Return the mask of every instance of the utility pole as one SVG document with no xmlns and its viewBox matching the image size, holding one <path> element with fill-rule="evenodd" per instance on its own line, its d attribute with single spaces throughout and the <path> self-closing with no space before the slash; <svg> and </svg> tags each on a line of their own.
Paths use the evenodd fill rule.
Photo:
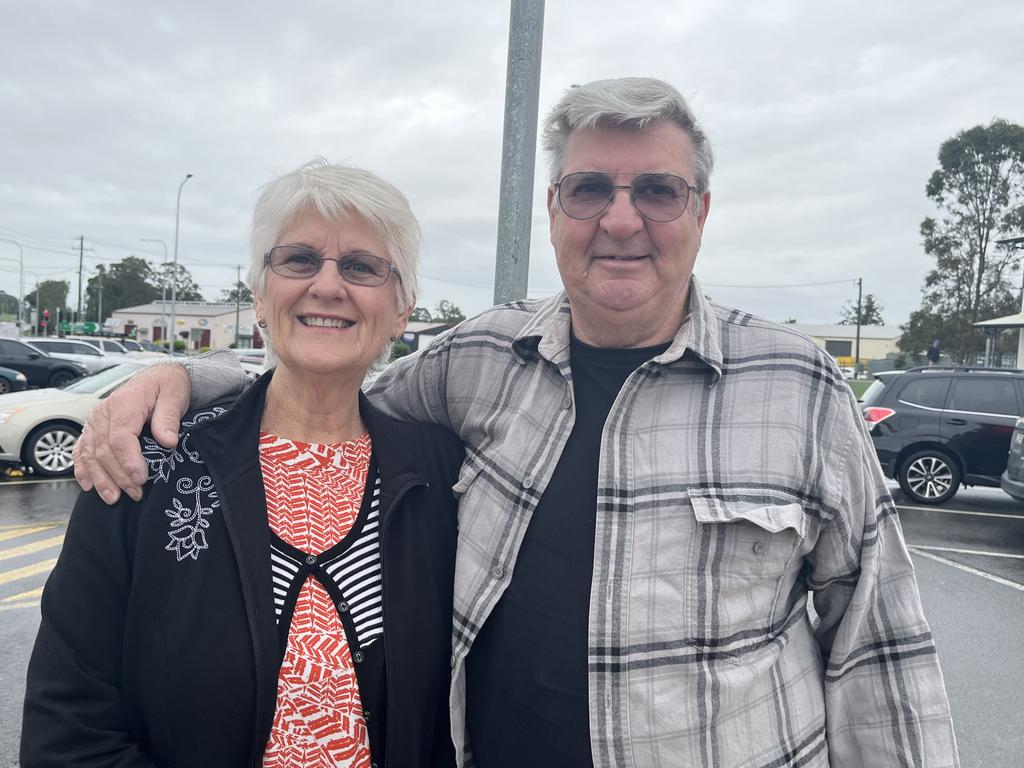
<svg viewBox="0 0 1024 768">
<path fill-rule="evenodd" d="M 79 279 L 78 284 L 78 300 L 75 318 L 75 322 L 81 322 L 82 318 L 81 311 L 83 270 L 84 248 L 84 236 L 80 236 L 80 254 L 79 271 L 78 275 Z"/>
<path fill-rule="evenodd" d="M 235 288 L 236 298 L 236 314 L 234 348 L 237 349 L 239 345 L 239 334 L 240 312 L 240 275 L 241 265 L 236 265 L 236 284 Z"/>
<path fill-rule="evenodd" d="M 532 225 L 532 205 L 544 13 L 544 0 L 512 0 L 508 49 L 502 158 L 494 296 L 494 303 L 499 304 L 527 297 L 529 258 Z"/>
<path fill-rule="evenodd" d="M 139 241 L 158 243 L 162 245 L 164 256 L 163 262 L 161 266 L 162 272 L 160 281 L 161 285 L 161 316 L 163 324 L 163 337 L 162 341 L 166 341 L 167 331 L 166 292 L 167 260 L 168 251 L 166 243 L 160 239 L 155 239 L 143 238 Z"/>
<path fill-rule="evenodd" d="M 854 372 L 855 379 L 858 377 L 860 362 L 861 321 L 862 313 L 862 278 L 858 278 L 857 282 L 858 288 L 857 313 L 856 318 L 856 340 L 855 349 Z"/>
</svg>

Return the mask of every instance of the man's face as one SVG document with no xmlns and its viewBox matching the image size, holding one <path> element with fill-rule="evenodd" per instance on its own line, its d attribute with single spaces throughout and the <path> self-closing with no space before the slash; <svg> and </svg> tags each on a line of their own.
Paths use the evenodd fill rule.
<svg viewBox="0 0 1024 768">
<path fill-rule="evenodd" d="M 688 284 L 701 241 L 701 236 L 711 197 L 705 193 L 696 207 L 692 190 L 687 208 L 679 218 L 665 223 L 645 220 L 631 203 L 629 189 L 616 190 L 613 201 L 603 213 L 591 220 L 574 220 L 559 209 L 554 189 L 549 187 L 548 200 L 551 239 L 561 277 L 571 301 L 574 331 L 580 339 L 601 345 L 599 329 L 620 325 L 634 325 L 641 336 L 646 329 L 664 337 L 650 343 L 670 339 L 685 310 Z M 595 171 L 616 175 L 615 184 L 629 184 L 633 174 L 650 172 L 675 174 L 693 185 L 694 175 L 689 136 L 673 123 L 659 123 L 641 133 L 607 126 L 573 133 L 568 140 L 562 171 L 563 176 L 574 172 Z M 628 345 L 639 345 L 650 340 L 639 337 Z M 667 337 L 664 330 L 673 325 Z"/>
</svg>

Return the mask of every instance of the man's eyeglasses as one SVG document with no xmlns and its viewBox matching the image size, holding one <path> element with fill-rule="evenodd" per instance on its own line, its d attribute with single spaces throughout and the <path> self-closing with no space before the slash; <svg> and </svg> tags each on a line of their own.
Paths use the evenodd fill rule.
<svg viewBox="0 0 1024 768">
<path fill-rule="evenodd" d="M 327 260 L 335 262 L 339 274 L 343 280 L 351 284 L 365 286 L 377 286 L 385 284 L 393 271 L 400 280 L 399 270 L 386 259 L 367 253 L 349 253 L 336 258 L 326 257 L 317 251 L 304 246 L 292 245 L 280 245 L 272 248 L 265 254 L 264 261 L 275 274 L 288 278 L 309 278 L 318 274 Z"/>
<path fill-rule="evenodd" d="M 688 184 L 683 178 L 671 174 L 649 173 L 636 175 L 629 185 L 616 185 L 611 174 L 587 171 L 568 174 L 555 184 L 559 205 L 566 215 L 576 220 L 587 220 L 599 216 L 610 206 L 616 189 L 629 189 L 632 204 L 645 219 L 656 222 L 668 222 L 677 219 L 686 209 L 690 191 L 696 192 L 696 187 Z"/>
</svg>

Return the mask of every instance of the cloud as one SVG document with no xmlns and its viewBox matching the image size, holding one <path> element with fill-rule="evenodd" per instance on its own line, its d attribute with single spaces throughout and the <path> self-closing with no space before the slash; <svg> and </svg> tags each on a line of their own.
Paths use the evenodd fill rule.
<svg viewBox="0 0 1024 768">
<path fill-rule="evenodd" d="M 136 252 L 159 262 L 163 249 L 140 238 L 159 238 L 173 246 L 176 190 L 187 172 L 195 174 L 182 191 L 179 256 L 212 299 L 234 282 L 235 264 L 247 264 L 249 214 L 261 183 L 318 155 L 371 168 L 406 191 L 427 234 L 420 303 L 430 306 L 447 297 L 471 312 L 486 308 L 492 297 L 509 12 L 507 4 L 470 2 L 368 3 L 309 2 L 294 4 L 184 1 L 158 10 L 123 0 L 66 2 L 26 4 L 6 16 L 0 69 L 0 234 L 59 251 L 26 249 L 27 268 L 38 275 L 78 271 L 72 240 L 83 234 L 90 245 L 86 269 Z M 864 278 L 865 290 L 881 297 L 888 322 L 901 323 L 919 303 L 921 279 L 931 264 L 920 249 L 919 223 L 931 210 L 923 191 L 940 143 L 960 130 L 998 116 L 1024 123 L 1024 53 L 1018 41 L 1024 10 L 1009 0 L 981 4 L 954 0 L 942 4 L 788 0 L 738 6 L 709 2 L 620 2 L 568 0 L 547 4 L 540 103 L 542 115 L 570 83 L 644 73 L 668 79 L 686 93 L 711 135 L 717 156 L 712 209 L 697 270 L 707 284 L 774 285 Z M 830 322 L 853 293 L 848 283 L 819 289 L 708 289 L 714 297 L 773 319 Z M 530 294 L 546 296 L 560 287 L 545 230 L 543 158 L 537 153 Z M 16 249 L 0 240 L 0 289 L 17 291 Z"/>
</svg>

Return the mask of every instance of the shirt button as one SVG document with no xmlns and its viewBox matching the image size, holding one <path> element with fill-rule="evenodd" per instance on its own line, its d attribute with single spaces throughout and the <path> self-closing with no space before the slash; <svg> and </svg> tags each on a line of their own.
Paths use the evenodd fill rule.
<svg viewBox="0 0 1024 768">
<path fill-rule="evenodd" d="M 452 669 L 454 669 L 456 665 L 456 658 L 454 654 L 450 656 L 450 665 Z"/>
<path fill-rule="evenodd" d="M 753 544 L 752 548 L 754 553 L 758 555 L 763 555 L 767 548 L 765 543 L 760 541 Z"/>
<path fill-rule="evenodd" d="M 363 713 L 363 718 L 366 723 L 370 720 L 371 714 L 369 711 L 364 710 Z"/>
<path fill-rule="evenodd" d="M 505 573 L 505 569 L 502 565 L 498 564 L 491 569 L 491 573 L 493 577 L 497 579 L 501 579 Z"/>
<path fill-rule="evenodd" d="M 343 613 L 348 612 L 349 610 L 349 604 L 345 601 L 341 601 L 338 605 L 338 610 Z"/>
<path fill-rule="evenodd" d="M 562 408 L 567 409 L 571 407 L 572 403 L 571 397 L 567 396 L 562 400 Z"/>
<path fill-rule="evenodd" d="M 528 489 L 533 486 L 533 479 L 532 475 L 527 475 L 522 482 L 522 486 Z"/>
<path fill-rule="evenodd" d="M 310 554 L 306 556 L 305 561 L 309 566 L 315 565 L 317 561 L 316 555 Z"/>
<path fill-rule="evenodd" d="M 355 651 L 352 656 L 354 662 L 358 664 L 364 660 L 364 654 L 360 651 Z"/>
</svg>

